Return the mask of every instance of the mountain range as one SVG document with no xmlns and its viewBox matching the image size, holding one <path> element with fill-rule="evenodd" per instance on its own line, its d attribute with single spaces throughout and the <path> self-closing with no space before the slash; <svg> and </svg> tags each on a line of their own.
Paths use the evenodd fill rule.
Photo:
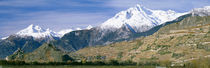
<svg viewBox="0 0 210 68">
<path fill-rule="evenodd" d="M 111 18 L 100 25 L 89 30 L 83 30 L 75 31 L 68 33 L 65 35 L 59 40 L 52 42 L 52 44 L 65 51 L 76 51 L 85 47 L 90 46 L 105 45 L 110 44 L 115 42 L 126 41 L 132 40 L 137 38 L 141 36 L 147 36 L 152 34 L 157 31 L 153 30 L 149 30 L 154 27 L 162 24 L 165 22 L 172 21 L 181 16 L 188 13 L 177 13 L 174 11 L 170 10 L 166 11 L 160 10 L 152 10 L 147 8 L 140 5 L 136 5 L 135 7 L 132 7 L 127 10 L 123 11 L 122 11 L 117 14 L 112 18 Z"/>
<path fill-rule="evenodd" d="M 192 16 L 209 16 L 209 7 L 207 7 L 195 9 L 189 12 L 182 13 L 178 13 L 174 11 L 170 10 L 166 11 L 160 10 L 155 10 L 149 9 L 141 5 L 137 5 L 134 7 L 132 7 L 127 10 L 123 11 L 120 12 L 113 17 L 96 27 L 89 26 L 85 29 L 82 30 L 78 28 L 74 31 L 74 30 L 69 29 L 59 32 L 55 32 L 51 30 L 47 29 L 45 30 L 41 28 L 38 26 L 31 25 L 25 29 L 15 34 L 3 39 L 4 40 L 0 40 L 0 58 L 5 58 L 5 57 L 10 55 L 14 52 L 19 48 L 25 52 L 25 53 L 29 53 L 44 45 L 44 43 L 52 44 L 54 47 L 62 51 L 67 52 L 75 52 L 86 47 L 99 46 L 103 46 L 118 42 L 126 41 L 135 40 L 136 38 L 149 36 L 154 34 L 155 33 L 161 28 L 169 24 L 174 23 L 181 21 L 192 14 Z"/>
<path fill-rule="evenodd" d="M 209 46 L 210 44 L 210 16 L 208 15 L 210 10 L 208 8 L 204 7 L 205 8 L 200 8 L 190 11 L 190 13 L 183 15 L 172 21 L 166 22 L 163 24 L 154 27 L 149 30 L 150 31 L 155 31 L 155 32 L 148 36 L 146 36 L 142 37 L 142 36 L 130 41 L 126 41 L 118 42 L 115 43 L 102 46 L 91 46 L 87 47 L 77 50 L 74 52 L 66 52 L 66 50 L 62 48 L 55 44 L 55 40 L 53 45 L 52 42 L 48 44 L 44 44 L 34 51 L 30 53 L 25 53 L 20 49 L 17 50 L 14 54 L 7 57 L 8 60 L 22 60 L 26 62 L 66 62 L 72 59 L 82 61 L 83 63 L 88 62 L 110 62 L 110 60 L 116 60 L 119 62 L 128 62 L 145 63 L 157 63 L 170 64 L 170 66 L 183 66 L 187 63 L 201 58 L 209 58 L 210 52 Z M 83 37 L 87 38 L 86 34 L 91 37 L 88 30 L 82 30 L 80 31 L 75 31 L 68 33 L 63 37 L 60 39 L 68 43 L 63 43 L 62 45 L 68 44 L 69 40 L 67 39 L 69 38 L 74 39 L 69 41 L 77 40 L 81 43 L 84 43 L 76 39 L 84 39 Z M 78 35 L 80 36 L 76 37 L 71 33 Z M 66 56 L 70 59 L 67 59 L 62 56 Z M 70 47 L 66 46 L 66 48 L 73 48 L 74 47 Z M 57 42 L 62 42 L 58 40 L 57 40 Z M 65 59 L 67 60 L 63 60 L 61 59 Z M 93 30 L 95 29 L 90 29 Z M 87 40 L 82 40 L 85 41 Z"/>
<path fill-rule="evenodd" d="M 2 38 L 0 41 L 0 58 L 2 59 L 9 55 L 10 55 L 14 52 L 19 48 L 23 50 L 24 50 L 25 53 L 31 52 L 39 47 L 44 43 L 46 43 L 54 40 L 58 40 L 67 33 L 72 32 L 70 31 L 74 31 L 72 29 L 68 29 L 62 30 L 58 32 L 53 31 L 48 28 L 49 29 L 44 29 L 36 25 L 30 24 L 32 25 L 30 25 L 26 28 L 22 30 L 21 30 L 18 32 L 7 37 Z M 90 25 L 85 29 L 87 30 L 93 27 Z"/>
</svg>

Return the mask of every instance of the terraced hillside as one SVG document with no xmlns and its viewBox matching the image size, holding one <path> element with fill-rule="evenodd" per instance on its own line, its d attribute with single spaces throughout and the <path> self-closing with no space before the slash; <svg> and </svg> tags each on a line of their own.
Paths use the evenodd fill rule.
<svg viewBox="0 0 210 68">
<path fill-rule="evenodd" d="M 132 41 L 127 41 L 116 43 L 110 45 L 104 46 L 90 47 L 82 49 L 76 52 L 78 54 L 85 57 L 87 61 L 103 61 L 114 60 L 125 61 L 130 60 L 135 62 L 139 62 L 162 61 L 173 61 L 173 63 L 179 63 L 188 61 L 204 57 L 210 57 L 210 16 L 190 16 L 182 20 L 182 21 L 170 24 L 163 27 L 151 36 L 143 37 L 137 39 Z"/>
</svg>

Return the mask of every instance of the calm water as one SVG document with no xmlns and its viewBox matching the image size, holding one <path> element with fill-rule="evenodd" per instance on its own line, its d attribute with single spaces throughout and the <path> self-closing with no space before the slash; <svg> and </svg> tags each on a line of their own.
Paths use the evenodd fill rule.
<svg viewBox="0 0 210 68">
<path fill-rule="evenodd" d="M 43 65 L 41 66 L 41 65 L 24 65 L 24 66 L 0 66 L 0 68 L 159 68 L 159 67 L 152 67 L 153 66 L 137 67 L 137 66 L 69 66 L 69 65 L 63 65 L 63 66 L 47 66 L 47 65 Z M 162 68 L 161 66 L 160 68 Z M 164 68 L 164 67 L 163 68 Z"/>
</svg>

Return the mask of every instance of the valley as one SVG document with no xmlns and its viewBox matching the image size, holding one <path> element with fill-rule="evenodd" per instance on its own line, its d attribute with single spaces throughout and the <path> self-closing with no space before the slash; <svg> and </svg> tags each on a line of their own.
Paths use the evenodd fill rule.
<svg viewBox="0 0 210 68">
<path fill-rule="evenodd" d="M 40 65 L 46 65 L 47 68 L 52 66 L 50 65 L 64 65 L 57 68 L 63 67 L 65 68 L 72 67 L 79 68 L 83 67 L 82 64 L 86 67 L 93 67 L 104 66 L 101 68 L 118 68 L 122 66 L 126 68 L 135 68 L 139 66 L 145 68 L 157 68 L 160 66 L 164 68 L 166 67 L 173 68 L 179 67 L 188 68 L 209 68 L 210 58 L 210 7 L 208 6 L 201 8 L 196 8 L 188 12 L 178 13 L 174 11 L 170 10 L 166 11 L 162 10 L 155 10 L 149 9 L 139 4 L 126 10 L 118 13 L 113 17 L 109 19 L 100 25 L 96 27 L 89 26 L 85 29 L 81 29 L 75 30 L 69 29 L 63 30 L 59 32 L 55 32 L 51 30 L 42 28 L 33 24 L 22 30 L 16 33 L 5 38 L 0 40 L 0 59 L 1 57 L 0 64 L 5 68 L 9 68 L 9 65 L 26 65 L 24 66 L 18 66 L 21 67 L 28 67 L 27 65 L 33 65 L 37 67 Z M 41 68 L 46 66 L 40 66 Z"/>
</svg>

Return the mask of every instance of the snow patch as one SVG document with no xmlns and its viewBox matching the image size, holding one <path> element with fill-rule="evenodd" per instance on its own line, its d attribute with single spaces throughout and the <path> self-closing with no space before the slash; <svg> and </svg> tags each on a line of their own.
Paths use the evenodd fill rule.
<svg viewBox="0 0 210 68">
<path fill-rule="evenodd" d="M 83 30 L 80 28 L 76 28 L 76 30 Z"/>
<path fill-rule="evenodd" d="M 202 8 L 196 8 L 191 11 L 193 15 L 196 14 L 199 16 L 210 16 L 210 6 L 206 6 Z"/>
<path fill-rule="evenodd" d="M 89 26 L 85 28 L 88 30 L 89 30 L 94 27 L 90 26 L 92 25 L 87 25 Z"/>
<path fill-rule="evenodd" d="M 130 25 L 135 31 L 136 32 L 143 32 L 148 30 L 154 27 L 155 26 L 160 25 L 166 22 L 174 20 L 179 17 L 188 13 L 177 13 L 174 11 L 170 10 L 166 11 L 160 10 L 155 10 L 149 9 L 139 4 L 134 7 L 127 9 L 129 10 L 122 11 L 117 14 L 113 17 L 109 19 L 100 25 L 100 28 L 104 30 L 112 30 L 114 29 L 112 28 L 117 29 L 121 28 L 124 25 Z"/>
<path fill-rule="evenodd" d="M 62 30 L 57 33 L 61 36 L 59 37 L 61 37 L 65 36 L 64 35 L 73 31 L 72 29 L 64 29 L 66 30 Z"/>
<path fill-rule="evenodd" d="M 39 38 L 50 37 L 59 37 L 59 35 L 55 32 L 49 29 L 49 28 L 45 30 L 46 29 L 43 29 L 40 27 L 36 25 L 36 26 L 32 24 L 30 25 L 26 28 L 22 30 L 15 34 L 23 37 L 26 36 L 31 36 L 35 38 Z"/>
<path fill-rule="evenodd" d="M 7 39 L 9 36 L 1 38 L 3 40 Z"/>
</svg>

